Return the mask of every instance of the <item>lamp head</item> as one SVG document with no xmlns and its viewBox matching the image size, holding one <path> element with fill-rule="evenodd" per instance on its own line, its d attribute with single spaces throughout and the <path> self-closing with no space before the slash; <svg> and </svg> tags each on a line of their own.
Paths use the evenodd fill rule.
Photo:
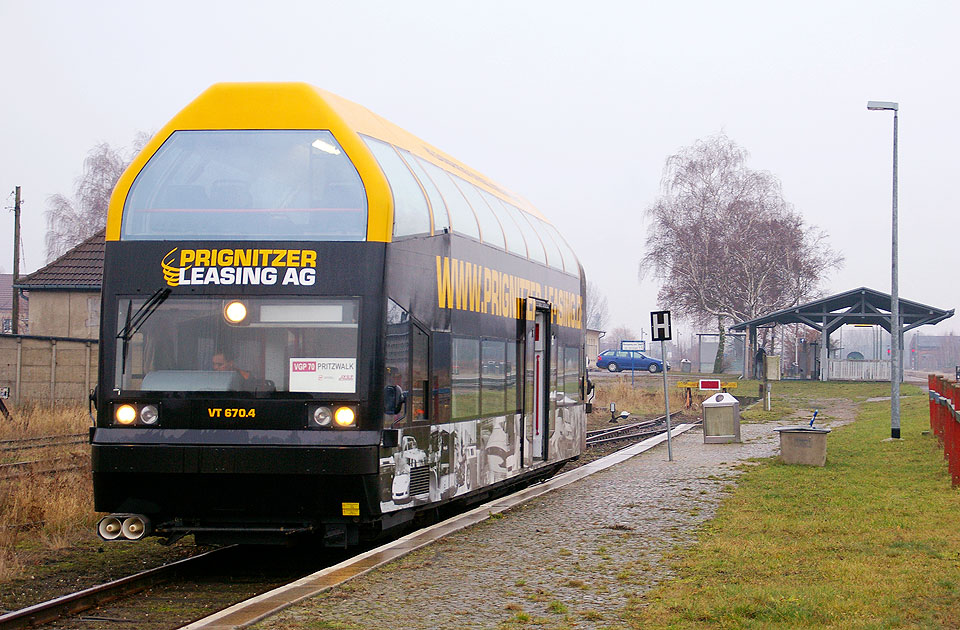
<svg viewBox="0 0 960 630">
<path fill-rule="evenodd" d="M 898 111 L 898 102 L 878 101 L 868 101 L 867 106 L 867 110 L 887 110 Z"/>
</svg>

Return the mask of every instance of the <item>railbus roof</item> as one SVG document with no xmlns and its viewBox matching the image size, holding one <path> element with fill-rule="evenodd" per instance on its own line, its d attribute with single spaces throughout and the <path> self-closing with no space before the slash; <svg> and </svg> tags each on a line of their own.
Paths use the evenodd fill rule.
<svg viewBox="0 0 960 630">
<path fill-rule="evenodd" d="M 362 134 L 390 143 L 469 181 L 475 185 L 547 223 L 547 219 L 525 199 L 501 187 L 485 176 L 417 137 L 360 105 L 327 91 L 300 82 L 264 83 L 218 83 L 208 88 L 176 115 L 152 138 L 119 179 L 110 202 L 106 233 L 106 241 L 119 241 L 124 203 L 136 176 L 147 162 L 176 130 L 285 130 L 328 129 L 333 133 L 359 172 L 367 191 L 368 213 L 367 240 L 390 242 L 393 219 L 393 203 L 389 185 L 372 153 L 360 138 Z"/>
</svg>

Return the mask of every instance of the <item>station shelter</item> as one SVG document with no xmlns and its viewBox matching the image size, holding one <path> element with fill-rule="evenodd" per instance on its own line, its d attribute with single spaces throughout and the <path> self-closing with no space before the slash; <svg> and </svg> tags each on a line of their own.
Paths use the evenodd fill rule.
<svg viewBox="0 0 960 630">
<path fill-rule="evenodd" d="M 820 332 L 821 336 L 819 347 L 820 358 L 819 381 L 831 380 L 831 365 L 837 373 L 833 380 L 873 380 L 864 377 L 862 372 L 859 378 L 840 373 L 848 362 L 829 360 L 829 336 L 842 326 L 848 324 L 879 325 L 889 333 L 892 329 L 891 295 L 865 287 L 861 287 L 781 310 L 730 327 L 731 331 L 742 332 L 746 331 L 748 347 L 744 363 L 744 378 L 753 373 L 757 347 L 757 328 L 778 324 L 803 324 Z M 936 324 L 953 316 L 954 309 L 946 310 L 899 298 L 899 305 L 901 329 L 902 333 L 926 324 Z M 886 378 L 890 377 L 890 361 L 885 361 Z"/>
</svg>

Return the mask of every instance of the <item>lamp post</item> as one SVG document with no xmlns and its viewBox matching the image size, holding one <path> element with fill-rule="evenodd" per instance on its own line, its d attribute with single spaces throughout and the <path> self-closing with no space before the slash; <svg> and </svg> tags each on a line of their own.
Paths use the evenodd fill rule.
<svg viewBox="0 0 960 630">
<path fill-rule="evenodd" d="M 897 142 L 898 138 L 898 103 L 882 101 L 868 101 L 867 106 L 868 110 L 893 111 L 893 181 L 892 204 L 892 270 L 891 293 L 891 439 L 900 439 L 900 386 L 902 366 L 900 311 L 899 306 L 898 283 L 898 184 L 897 180 L 898 168 Z"/>
</svg>

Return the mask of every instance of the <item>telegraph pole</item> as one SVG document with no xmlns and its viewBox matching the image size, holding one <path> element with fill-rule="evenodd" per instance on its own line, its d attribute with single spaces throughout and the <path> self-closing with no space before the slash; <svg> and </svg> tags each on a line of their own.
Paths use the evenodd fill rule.
<svg viewBox="0 0 960 630">
<path fill-rule="evenodd" d="M 21 199 L 21 187 L 16 185 L 15 192 L 15 198 L 14 213 L 15 217 L 14 236 L 14 246 L 13 277 L 12 282 L 15 286 L 17 284 L 19 272 L 20 219 Z M 19 290 L 12 286 L 12 334 L 18 334 L 19 314 Z"/>
</svg>

